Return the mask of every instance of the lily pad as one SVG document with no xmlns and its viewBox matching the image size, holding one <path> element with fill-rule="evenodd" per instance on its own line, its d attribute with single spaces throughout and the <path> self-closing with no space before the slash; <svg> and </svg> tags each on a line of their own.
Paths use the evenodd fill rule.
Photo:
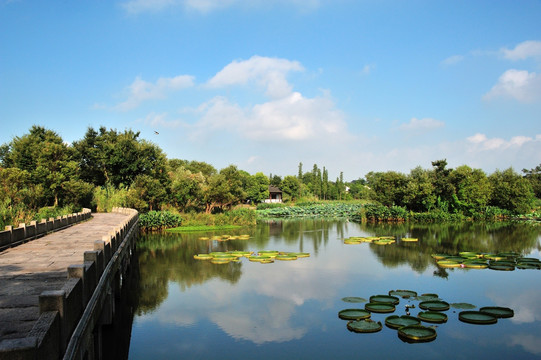
<svg viewBox="0 0 541 360">
<path fill-rule="evenodd" d="M 274 257 L 278 255 L 279 253 L 279 251 L 271 250 L 265 250 L 261 251 L 258 251 L 258 254 L 261 256 L 265 256 Z"/>
<path fill-rule="evenodd" d="M 298 257 L 296 258 L 301 258 L 310 257 L 310 253 L 296 252 L 290 252 L 285 254 L 285 255 L 294 256 Z"/>
<path fill-rule="evenodd" d="M 473 304 L 461 302 L 462 303 L 454 303 L 450 304 L 453 308 L 466 310 L 473 309 L 474 309 L 478 306 L 473 305 Z"/>
<path fill-rule="evenodd" d="M 260 262 L 270 260 L 272 260 L 273 259 L 269 256 L 254 255 L 249 257 L 249 261 L 256 262 Z"/>
<path fill-rule="evenodd" d="M 196 254 L 198 255 L 194 255 L 194 259 L 201 260 L 210 260 L 214 257 L 209 254 Z"/>
<path fill-rule="evenodd" d="M 438 300 L 439 300 L 439 298 L 438 294 L 428 293 L 426 293 L 424 294 L 419 295 L 421 296 L 417 296 L 417 300 L 421 301 Z"/>
<path fill-rule="evenodd" d="M 505 307 L 490 306 L 488 307 L 483 307 L 479 309 L 480 312 L 487 313 L 495 317 L 500 318 L 509 318 L 514 316 L 514 312 L 511 308 Z"/>
<path fill-rule="evenodd" d="M 450 307 L 449 303 L 439 300 L 427 300 L 429 301 L 424 301 L 419 303 L 419 307 L 424 310 L 437 311 L 445 311 L 449 309 Z"/>
<path fill-rule="evenodd" d="M 398 296 L 404 298 L 416 297 L 417 296 L 417 292 L 410 290 L 392 290 L 387 293 L 391 296 Z"/>
<path fill-rule="evenodd" d="M 463 262 L 463 264 L 465 268 L 480 269 L 484 269 L 488 267 L 488 264 L 484 261 L 476 259 L 477 260 L 467 260 Z"/>
<path fill-rule="evenodd" d="M 430 255 L 436 260 L 442 260 L 447 258 L 449 256 L 446 254 L 434 254 Z"/>
<path fill-rule="evenodd" d="M 417 242 L 418 240 L 418 238 L 402 238 L 401 241 L 406 242 Z"/>
<path fill-rule="evenodd" d="M 370 318 L 371 314 L 369 311 L 361 309 L 345 309 L 340 311 L 339 311 L 338 315 L 340 319 L 349 320 L 355 320 L 366 319 Z"/>
<path fill-rule="evenodd" d="M 293 260 L 297 260 L 297 256 L 287 255 L 277 255 L 275 258 L 276 260 L 289 261 Z"/>
<path fill-rule="evenodd" d="M 365 304 L 365 309 L 371 312 L 380 313 L 388 313 L 393 312 L 395 311 L 395 307 L 393 304 L 389 303 L 379 303 L 372 302 Z"/>
<path fill-rule="evenodd" d="M 505 257 L 503 256 L 498 255 L 494 254 L 484 254 L 484 256 L 483 257 L 490 260 L 500 261 L 505 259 Z"/>
<path fill-rule="evenodd" d="M 250 252 L 246 251 L 230 251 L 228 253 L 236 257 L 241 257 L 246 256 L 251 254 Z"/>
<path fill-rule="evenodd" d="M 414 325 L 419 325 L 421 321 L 417 318 L 412 316 L 406 315 L 399 316 L 397 315 L 390 315 L 392 316 L 388 316 L 385 320 L 385 324 L 389 327 L 393 329 L 397 329 L 405 326 Z"/>
<path fill-rule="evenodd" d="M 488 267 L 489 268 L 493 270 L 504 271 L 511 271 L 515 270 L 515 266 L 514 265 L 506 264 L 497 264 L 491 263 L 493 264 L 489 264 Z"/>
<path fill-rule="evenodd" d="M 479 311 L 463 311 L 459 313 L 459 320 L 465 322 L 475 324 L 493 324 L 497 322 L 497 318 L 491 314 Z"/>
<path fill-rule="evenodd" d="M 412 325 L 406 326 L 398 329 L 398 336 L 405 341 L 412 342 L 426 342 L 431 341 L 435 339 L 437 335 L 436 330 L 430 327 L 426 327 L 421 325 Z"/>
<path fill-rule="evenodd" d="M 380 237 L 380 239 L 372 241 L 373 244 L 380 245 L 388 245 L 392 244 L 396 242 L 396 240 L 390 239 L 381 239 Z"/>
<path fill-rule="evenodd" d="M 212 258 L 210 261 L 211 263 L 216 264 L 227 264 L 233 261 L 237 261 L 230 258 Z M 235 257 L 232 258 L 236 259 Z"/>
<path fill-rule="evenodd" d="M 520 262 L 515 266 L 519 269 L 530 269 L 537 270 L 541 269 L 541 264 L 534 263 L 530 262 Z"/>
<path fill-rule="evenodd" d="M 361 333 L 371 333 L 380 331 L 382 329 L 382 325 L 381 322 L 376 322 L 369 319 L 364 319 L 366 320 L 357 320 L 348 322 L 347 327 L 350 331 Z"/>
<path fill-rule="evenodd" d="M 442 312 L 432 311 L 427 311 L 425 312 L 420 312 L 417 316 L 420 320 L 431 323 L 442 323 L 446 322 L 448 318 L 446 314 Z"/>
<path fill-rule="evenodd" d="M 399 302 L 400 301 L 398 297 L 389 295 L 374 295 L 370 297 L 370 302 L 375 303 L 387 303 L 395 305 L 397 305 Z"/>
<path fill-rule="evenodd" d="M 469 258 L 479 258 L 483 255 L 477 252 L 463 251 L 458 254 L 462 257 Z"/>
<path fill-rule="evenodd" d="M 445 268 L 455 268 L 460 267 L 462 263 L 460 262 L 455 261 L 447 259 L 443 260 L 441 260 L 437 261 L 437 265 L 440 267 Z"/>
<path fill-rule="evenodd" d="M 367 302 L 367 300 L 363 298 L 359 297 L 345 297 L 341 299 L 343 300 L 341 301 L 352 303 L 362 303 Z"/>
</svg>

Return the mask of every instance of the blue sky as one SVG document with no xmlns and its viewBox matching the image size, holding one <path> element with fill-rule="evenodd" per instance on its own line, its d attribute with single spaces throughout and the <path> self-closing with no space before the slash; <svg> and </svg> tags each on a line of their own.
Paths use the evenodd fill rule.
<svg viewBox="0 0 541 360">
<path fill-rule="evenodd" d="M 393 170 L 407 173 L 417 166 L 431 169 L 431 161 L 446 158 L 450 167 L 465 165 L 491 173 L 498 168 L 531 169 L 541 163 L 541 2 L 537 0 L 506 1 L 370 0 L 186 0 L 54 1 L 0 0 L 0 144 L 27 133 L 34 123 L 55 131 L 68 143 L 82 139 L 88 127 L 139 130 L 142 137 L 158 145 L 171 158 L 205 161 L 220 169 L 232 163 L 251 173 L 296 175 L 300 161 L 307 172 L 315 163 L 328 169 L 330 179 L 335 179 L 342 170 L 347 181 L 363 177 L 367 172 Z"/>
</svg>

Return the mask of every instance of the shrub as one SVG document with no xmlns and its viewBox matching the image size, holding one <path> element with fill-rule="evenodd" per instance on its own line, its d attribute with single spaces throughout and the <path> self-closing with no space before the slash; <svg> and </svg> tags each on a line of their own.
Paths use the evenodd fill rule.
<svg viewBox="0 0 541 360">
<path fill-rule="evenodd" d="M 153 230 L 160 230 L 168 228 L 177 227 L 182 224 L 182 218 L 179 214 L 175 214 L 167 211 L 152 211 L 139 215 L 139 224 L 141 229 L 146 231 Z"/>
</svg>

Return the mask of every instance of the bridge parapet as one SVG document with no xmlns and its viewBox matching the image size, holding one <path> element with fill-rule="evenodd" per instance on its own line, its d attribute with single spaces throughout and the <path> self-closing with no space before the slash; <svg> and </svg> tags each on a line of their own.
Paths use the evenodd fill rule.
<svg viewBox="0 0 541 360">
<path fill-rule="evenodd" d="M 39 222 L 33 221 L 27 224 L 25 223 L 20 223 L 17 228 L 11 225 L 5 227 L 4 231 L 0 231 L 0 251 L 10 247 L 16 246 L 23 243 L 45 235 L 51 232 L 56 231 L 79 222 L 89 219 L 91 216 L 91 210 L 84 208 L 81 212 L 57 217 L 55 218 L 43 219 Z"/>
<path fill-rule="evenodd" d="M 68 277 L 61 289 L 44 290 L 39 296 L 39 317 L 27 337 L 0 341 L 0 359 L 94 359 L 101 358 L 101 326 L 111 324 L 115 310 L 115 297 L 119 295 L 123 276 L 129 268 L 131 255 L 135 249 L 135 240 L 138 234 L 138 212 L 132 209 L 120 208 L 113 208 L 112 212 L 127 215 L 122 221 L 99 240 L 94 241 L 94 248 L 85 252 L 81 263 L 69 265 L 67 269 Z M 57 220 L 69 224 L 68 217 L 53 220 L 53 228 Z M 80 214 L 80 218 L 84 218 L 85 214 Z"/>
</svg>

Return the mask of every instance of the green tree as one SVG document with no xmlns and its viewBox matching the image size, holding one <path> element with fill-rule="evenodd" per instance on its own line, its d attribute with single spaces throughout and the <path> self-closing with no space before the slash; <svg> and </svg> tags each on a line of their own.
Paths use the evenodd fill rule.
<svg viewBox="0 0 541 360">
<path fill-rule="evenodd" d="M 205 212 L 210 214 L 217 207 L 222 207 L 226 204 L 232 204 L 234 201 L 234 197 L 230 191 L 230 188 L 227 179 L 225 175 L 220 173 L 210 176 L 207 180 L 206 186 L 203 189 L 203 200 L 205 204 Z"/>
<path fill-rule="evenodd" d="M 187 211 L 192 210 L 196 211 L 202 209 L 203 189 L 205 186 L 206 178 L 201 172 L 193 173 L 183 166 L 179 166 L 171 175 L 171 199 L 174 205 L 175 206 L 182 211 Z"/>
<path fill-rule="evenodd" d="M 404 197 L 404 205 L 410 210 L 421 212 L 430 211 L 434 206 L 436 202 L 436 197 L 430 171 L 423 169 L 419 166 L 410 171 L 406 185 Z"/>
<path fill-rule="evenodd" d="M 390 206 L 395 205 L 400 206 L 404 206 L 404 192 L 406 188 L 408 180 L 405 174 L 392 171 L 385 172 L 369 172 L 366 176 L 367 183 L 372 191 L 372 198 L 383 205 Z"/>
<path fill-rule="evenodd" d="M 269 197 L 269 179 L 261 171 L 252 176 L 248 174 L 246 188 L 246 198 L 254 203 L 258 203 Z"/>
<path fill-rule="evenodd" d="M 202 173 L 205 177 L 209 177 L 213 175 L 217 174 L 217 170 L 211 165 L 205 162 L 195 161 L 190 161 L 185 167 L 193 173 Z"/>
<path fill-rule="evenodd" d="M 156 179 L 148 175 L 139 175 L 134 180 L 128 192 L 128 206 L 136 209 L 140 211 L 157 210 L 161 208 L 161 204 L 167 200 L 167 192 L 158 179 Z"/>
<path fill-rule="evenodd" d="M 60 136 L 52 130 L 48 130 L 40 126 L 32 126 L 28 134 L 19 137 L 15 137 L 8 145 L 3 147 L 3 166 L 16 168 L 27 171 L 31 183 L 35 185 L 41 185 L 42 196 L 38 206 L 55 205 L 59 205 L 63 195 L 63 183 L 77 178 L 77 164 L 72 161 L 72 153 L 70 148 L 65 144 Z"/>
<path fill-rule="evenodd" d="M 504 209 L 506 209 L 514 213 L 526 213 L 530 210 L 534 200 L 534 195 L 529 181 L 518 174 L 511 168 L 509 168 L 503 171 L 497 170 L 493 173 L 488 178 L 492 188 L 492 195 L 489 204 Z"/>
<path fill-rule="evenodd" d="M 292 201 L 296 200 L 301 190 L 301 183 L 298 177 L 289 175 L 284 177 L 281 188 L 284 201 Z"/>
<path fill-rule="evenodd" d="M 432 181 L 434 188 L 434 193 L 437 200 L 437 204 L 441 210 L 447 211 L 452 210 L 454 203 L 454 198 L 455 190 L 450 180 L 449 176 L 453 169 L 446 168 L 447 164 L 446 158 L 442 160 L 437 160 L 432 162 L 433 169 L 431 175 L 432 173 Z"/>
<path fill-rule="evenodd" d="M 536 197 L 541 199 L 541 164 L 530 170 L 524 169 L 522 171 L 523 173 L 525 178 L 529 181 Z"/>
<path fill-rule="evenodd" d="M 246 193 L 243 184 L 243 173 L 234 165 L 229 165 L 229 166 L 220 170 L 220 174 L 224 176 L 231 196 L 231 200 L 225 202 L 221 205 L 230 207 L 235 204 L 241 202 L 246 199 Z"/>
<path fill-rule="evenodd" d="M 466 165 L 462 165 L 453 170 L 449 176 L 450 182 L 452 183 L 455 190 L 456 202 L 462 212 L 466 215 L 471 216 L 483 212 L 489 202 L 491 194 L 491 188 L 490 183 L 485 173 L 480 169 L 472 169 Z"/>
<path fill-rule="evenodd" d="M 163 186 L 168 186 L 167 160 L 161 149 L 155 145 L 145 140 L 139 139 L 140 133 L 129 130 L 120 133 L 113 129 L 109 130 L 101 126 L 98 133 L 92 128 L 88 129 L 83 139 L 73 143 L 75 158 L 79 165 L 82 179 L 95 185 L 102 186 L 109 182 L 118 188 L 122 185 L 129 187 L 138 175 L 148 175 L 159 180 Z"/>
<path fill-rule="evenodd" d="M 353 199 L 368 199 L 370 195 L 370 190 L 366 184 L 366 180 L 364 179 L 358 179 L 351 181 L 349 184 L 348 182 L 349 192 Z"/>
</svg>

